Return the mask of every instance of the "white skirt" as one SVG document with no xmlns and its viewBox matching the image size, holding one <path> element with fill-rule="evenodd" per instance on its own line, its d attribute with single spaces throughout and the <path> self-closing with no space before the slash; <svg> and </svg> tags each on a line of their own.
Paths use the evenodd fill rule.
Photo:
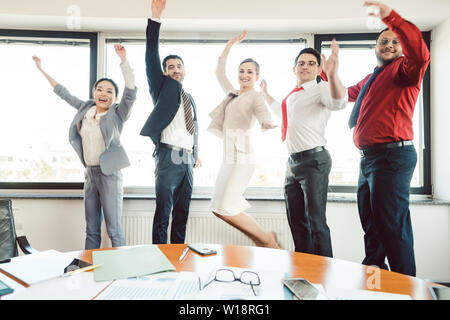
<svg viewBox="0 0 450 320">
<path fill-rule="evenodd" d="M 237 158 L 241 161 L 236 161 L 236 157 L 230 161 L 230 158 L 226 159 L 225 157 L 218 174 L 211 202 L 211 210 L 214 212 L 222 215 L 233 216 L 243 212 L 252 206 L 245 200 L 243 195 L 253 175 L 255 168 L 254 154 L 241 154 Z"/>
</svg>

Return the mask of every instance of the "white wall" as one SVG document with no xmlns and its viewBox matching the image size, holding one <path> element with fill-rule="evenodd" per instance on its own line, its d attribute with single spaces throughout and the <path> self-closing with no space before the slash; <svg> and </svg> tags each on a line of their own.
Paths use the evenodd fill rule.
<svg viewBox="0 0 450 320">
<path fill-rule="evenodd" d="M 434 187 L 434 196 L 439 199 L 450 200 L 450 168 L 449 164 L 450 154 L 450 125 L 450 101 L 449 96 L 450 82 L 449 78 L 450 74 L 450 18 L 432 31 L 431 57 L 431 114 L 432 174 L 432 179 Z"/>
<path fill-rule="evenodd" d="M 14 199 L 13 203 L 16 219 L 20 233 L 26 234 L 32 245 L 39 250 L 54 249 L 61 251 L 81 250 L 84 246 L 85 228 L 83 203 L 81 199 L 71 200 L 57 199 L 53 200 L 23 199 Z M 415 249 L 417 269 L 417 276 L 424 279 L 450 280 L 450 205 L 411 204 L 411 212 L 415 242 Z M 336 258 L 360 263 L 364 256 L 363 234 L 360 224 L 356 204 L 352 203 L 329 202 L 327 209 L 328 222 L 331 232 L 334 256 Z M 252 207 L 249 212 L 253 214 L 278 213 L 285 218 L 284 201 L 251 201 Z M 152 216 L 155 205 L 154 200 L 124 200 L 124 216 L 129 212 L 146 212 Z M 209 215 L 209 201 L 201 200 L 194 200 L 191 205 L 191 216 L 198 215 Z M 104 231 L 103 246 L 109 246 L 109 242 Z M 151 234 L 151 230 L 147 231 Z"/>
</svg>

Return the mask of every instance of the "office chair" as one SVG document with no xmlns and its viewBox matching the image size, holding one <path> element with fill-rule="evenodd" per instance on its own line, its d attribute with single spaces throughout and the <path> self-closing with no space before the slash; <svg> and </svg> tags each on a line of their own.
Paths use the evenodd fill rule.
<svg viewBox="0 0 450 320">
<path fill-rule="evenodd" d="M 0 261 L 3 260 L 18 256 L 18 244 L 22 252 L 26 254 L 30 254 L 38 251 L 32 247 L 27 240 L 26 236 L 17 236 L 16 233 L 13 214 L 12 207 L 12 203 L 10 199 L 0 199 Z"/>
</svg>

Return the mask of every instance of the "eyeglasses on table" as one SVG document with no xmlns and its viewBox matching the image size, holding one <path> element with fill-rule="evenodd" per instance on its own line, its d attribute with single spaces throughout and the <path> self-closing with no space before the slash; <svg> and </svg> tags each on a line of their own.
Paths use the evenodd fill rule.
<svg viewBox="0 0 450 320">
<path fill-rule="evenodd" d="M 199 284 L 200 290 L 204 289 L 214 281 L 229 283 L 237 281 L 250 286 L 254 295 L 257 296 L 258 294 L 255 287 L 259 286 L 261 283 L 259 275 L 255 272 L 251 271 L 246 271 L 248 270 L 242 272 L 239 277 L 236 276 L 233 270 L 229 269 L 218 269 L 215 273 L 214 277 L 203 286 L 201 285 L 201 281 L 199 277 Z"/>
</svg>

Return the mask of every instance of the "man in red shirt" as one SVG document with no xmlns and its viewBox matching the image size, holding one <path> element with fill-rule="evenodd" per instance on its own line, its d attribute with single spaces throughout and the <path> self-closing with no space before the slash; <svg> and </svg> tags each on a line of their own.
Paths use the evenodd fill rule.
<svg viewBox="0 0 450 320">
<path fill-rule="evenodd" d="M 376 2 L 366 1 L 365 6 L 376 6 L 379 10 L 379 16 L 388 27 L 379 34 L 375 50 L 378 65 L 373 74 L 369 75 L 356 85 L 348 88 L 349 101 L 356 101 L 349 122 L 350 129 L 354 127 L 353 138 L 355 144 L 361 153 L 360 170 L 357 195 L 359 215 L 364 232 L 365 252 L 366 256 L 362 264 L 375 265 L 387 269 L 386 256 L 391 270 L 405 274 L 415 276 L 416 272 L 413 244 L 413 235 L 409 207 L 410 184 L 417 160 L 417 154 L 412 142 L 413 138 L 412 119 L 422 80 L 429 63 L 430 55 L 419 29 L 413 24 L 405 20 L 396 12 L 386 5 Z M 326 70 L 327 74 L 333 73 L 334 69 Z"/>
</svg>

